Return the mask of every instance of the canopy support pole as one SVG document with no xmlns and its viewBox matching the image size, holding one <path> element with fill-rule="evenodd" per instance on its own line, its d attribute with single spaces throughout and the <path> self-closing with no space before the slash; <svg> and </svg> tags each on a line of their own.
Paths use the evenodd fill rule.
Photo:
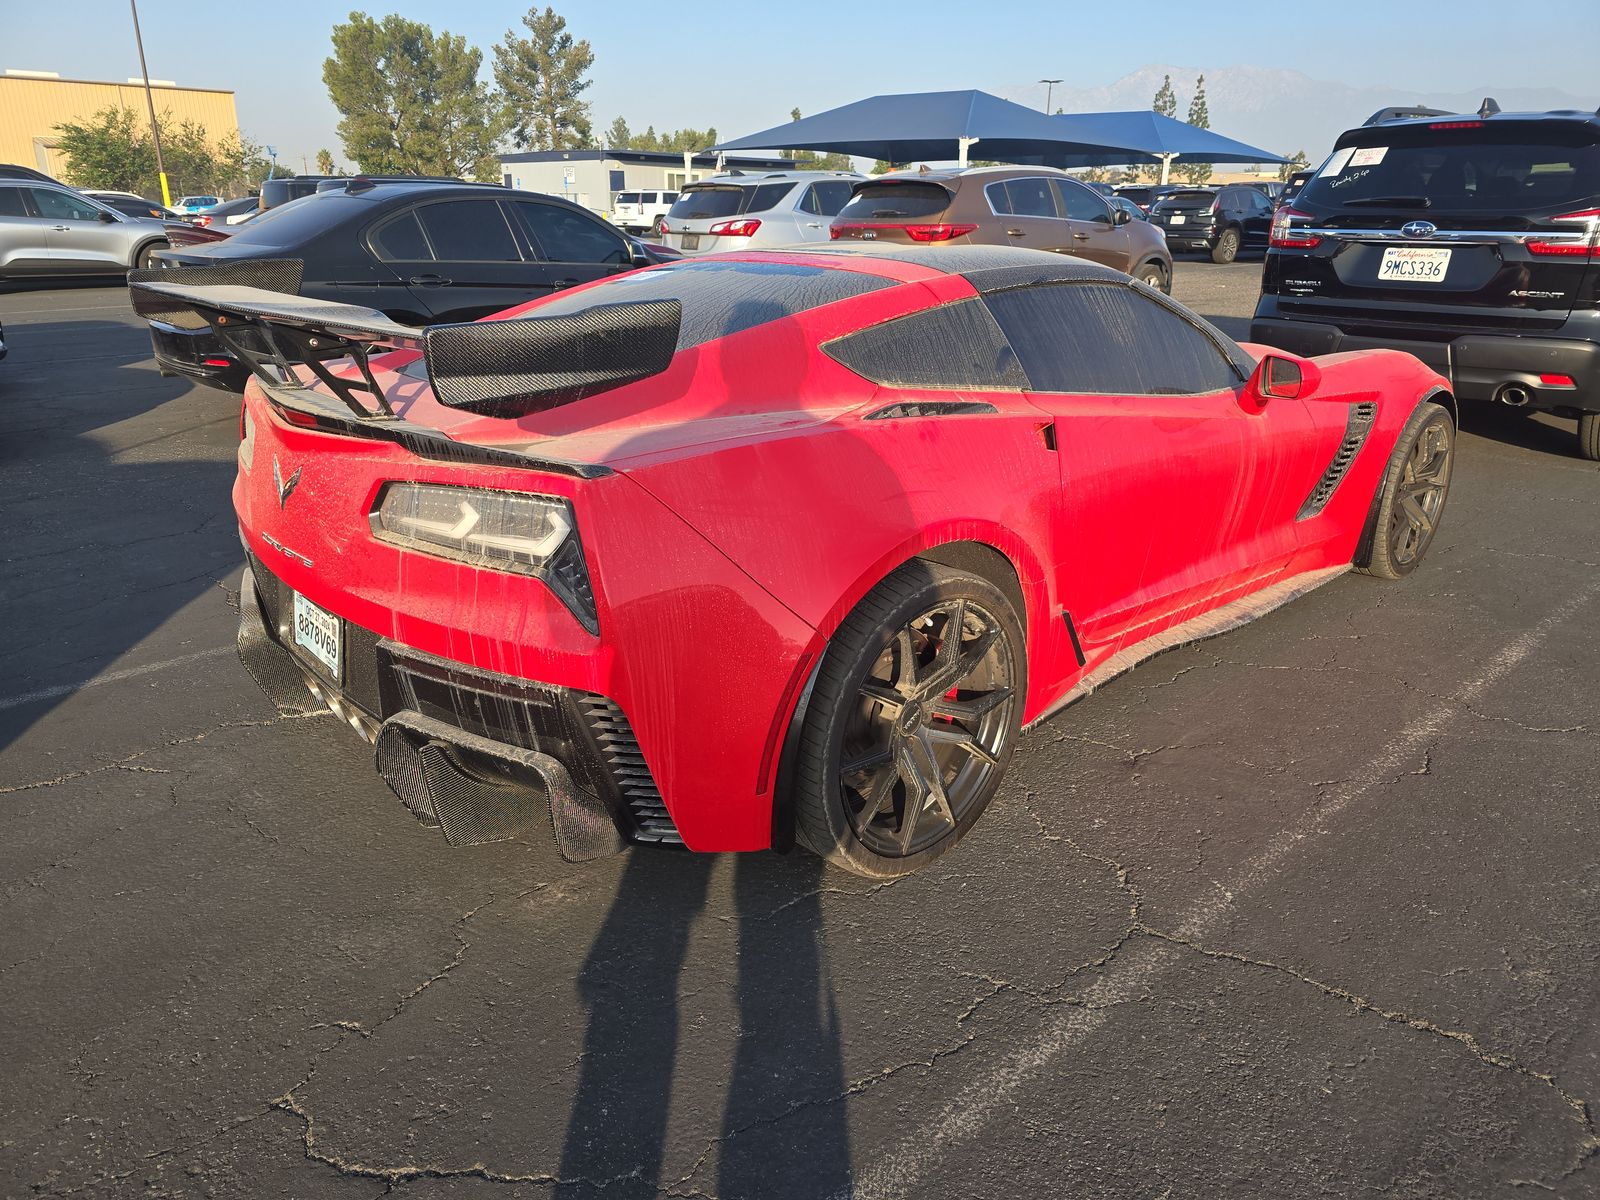
<svg viewBox="0 0 1600 1200">
<path fill-rule="evenodd" d="M 963 169 L 967 168 L 969 161 L 969 148 L 981 139 L 974 137 L 958 137 L 958 165 Z"/>
<path fill-rule="evenodd" d="M 683 153 L 683 160 L 685 176 L 685 183 L 690 182 L 693 174 L 693 165 L 694 151 L 686 149 Z"/>
<path fill-rule="evenodd" d="M 1165 185 L 1169 183 L 1170 168 L 1176 155 L 1172 153 L 1164 153 L 1159 156 L 1161 161 L 1160 184 Z"/>
</svg>

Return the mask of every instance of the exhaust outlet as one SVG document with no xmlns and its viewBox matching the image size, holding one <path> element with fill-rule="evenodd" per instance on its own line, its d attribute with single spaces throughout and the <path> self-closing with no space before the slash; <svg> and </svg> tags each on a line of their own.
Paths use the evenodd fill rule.
<svg viewBox="0 0 1600 1200">
<path fill-rule="evenodd" d="M 1522 407 L 1527 405 L 1531 398 L 1527 389 L 1521 385 L 1509 384 L 1500 389 L 1497 398 L 1500 402 L 1512 407 Z"/>
</svg>

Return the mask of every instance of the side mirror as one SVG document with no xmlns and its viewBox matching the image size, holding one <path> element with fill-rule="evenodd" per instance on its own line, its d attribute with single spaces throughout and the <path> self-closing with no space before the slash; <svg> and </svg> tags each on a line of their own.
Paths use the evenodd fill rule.
<svg viewBox="0 0 1600 1200">
<path fill-rule="evenodd" d="M 102 223 L 115 223 L 117 219 L 110 211 L 104 210 L 99 210 L 97 216 L 98 221 Z"/>
<path fill-rule="evenodd" d="M 1119 207 L 1112 210 L 1112 222 L 1113 226 L 1120 226 L 1128 224 L 1132 219 L 1130 214 L 1124 209 Z"/>
<path fill-rule="evenodd" d="M 1320 381 L 1320 370 L 1310 361 L 1278 354 L 1269 354 L 1260 361 L 1245 390 L 1263 407 L 1271 399 L 1295 399 L 1312 393 Z"/>
<path fill-rule="evenodd" d="M 636 267 L 645 267 L 653 265 L 654 260 L 650 256 L 644 245 L 637 241 L 630 241 L 630 261 Z"/>
</svg>

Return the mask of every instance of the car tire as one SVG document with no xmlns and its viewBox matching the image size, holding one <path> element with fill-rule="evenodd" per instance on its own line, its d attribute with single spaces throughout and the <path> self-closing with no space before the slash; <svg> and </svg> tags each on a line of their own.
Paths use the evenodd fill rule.
<svg viewBox="0 0 1600 1200">
<path fill-rule="evenodd" d="M 1600 461 L 1600 413 L 1582 413 L 1578 420 L 1579 455 L 1590 461 Z"/>
<path fill-rule="evenodd" d="M 1230 227 L 1221 234 L 1216 245 L 1212 249 L 1210 253 L 1212 261 L 1217 264 L 1225 265 L 1235 261 L 1241 248 L 1241 238 L 1239 230 L 1234 227 Z"/>
<path fill-rule="evenodd" d="M 946 854 L 978 819 L 997 790 L 1017 740 L 1026 688 L 1025 642 L 1013 603 L 994 583 L 976 574 L 916 559 L 884 579 L 849 614 L 833 636 L 817 674 L 801 730 L 793 779 L 796 833 L 800 841 L 835 866 L 876 880 L 911 874 Z M 944 634 L 952 621 L 961 622 L 954 650 Z"/>
<path fill-rule="evenodd" d="M 650 231 L 656 236 L 661 237 L 665 235 L 666 221 L 668 220 L 664 214 L 657 218 Z"/>
<path fill-rule="evenodd" d="M 1401 432 L 1386 469 L 1354 565 L 1365 574 L 1393 581 L 1410 575 L 1424 557 L 1436 533 L 1447 501 L 1454 459 L 1455 427 L 1448 410 L 1427 400 L 1419 405 Z"/>
<path fill-rule="evenodd" d="M 161 241 L 148 244 L 140 248 L 136 256 L 135 266 L 142 269 L 153 269 L 160 265 L 154 257 L 154 252 L 169 248 L 169 243 Z"/>
<path fill-rule="evenodd" d="M 1148 286 L 1167 295 L 1171 295 L 1171 279 L 1170 274 L 1160 263 L 1152 261 L 1144 264 L 1136 270 L 1134 277 Z"/>
</svg>

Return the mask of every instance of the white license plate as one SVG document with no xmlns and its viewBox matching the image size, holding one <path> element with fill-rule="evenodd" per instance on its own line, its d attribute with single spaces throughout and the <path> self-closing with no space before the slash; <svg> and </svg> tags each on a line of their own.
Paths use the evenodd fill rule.
<svg viewBox="0 0 1600 1200">
<path fill-rule="evenodd" d="M 682 250 L 698 250 L 700 243 L 700 239 L 699 235 L 693 234 L 686 234 L 682 236 Z"/>
<path fill-rule="evenodd" d="M 1169 219 L 1169 223 L 1173 225 L 1180 225 L 1186 223 L 1186 217 L 1182 215 L 1172 215 Z"/>
<path fill-rule="evenodd" d="M 296 645 L 308 651 L 310 655 L 328 669 L 334 680 L 340 679 L 341 641 L 341 627 L 339 618 L 316 605 L 296 592 L 293 607 L 293 637 Z"/>
<path fill-rule="evenodd" d="M 1452 252 L 1449 248 L 1389 247 L 1384 250 L 1378 271 L 1378 280 L 1426 283 L 1439 283 L 1444 282 Z"/>
</svg>

